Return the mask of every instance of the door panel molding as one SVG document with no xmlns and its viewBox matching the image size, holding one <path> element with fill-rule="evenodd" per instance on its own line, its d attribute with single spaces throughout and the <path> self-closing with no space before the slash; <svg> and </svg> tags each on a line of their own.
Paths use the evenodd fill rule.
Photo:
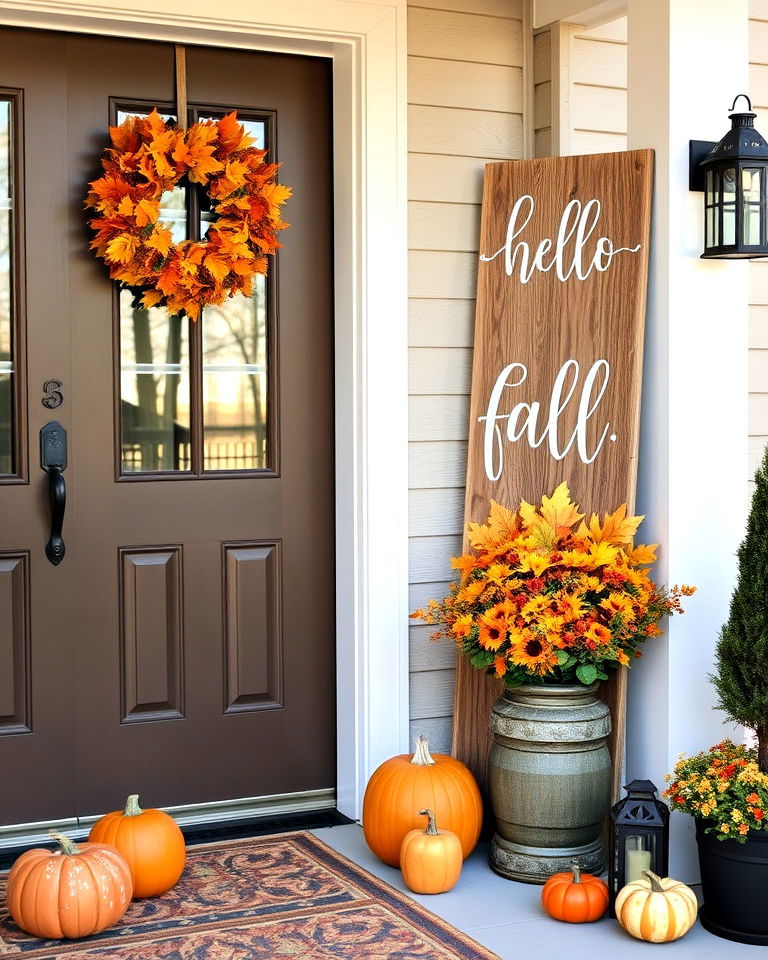
<svg viewBox="0 0 768 960">
<path fill-rule="evenodd" d="M 182 546 L 175 545 L 168 547 L 120 547 L 119 552 L 119 591 L 121 674 L 120 679 L 121 705 L 121 724 L 183 718 L 184 714 L 184 656 Z"/>
<path fill-rule="evenodd" d="M 224 643 L 224 713 L 234 713 L 281 708 L 283 699 L 282 612 L 281 607 L 282 585 L 282 545 L 278 540 L 222 544 Z"/>
<path fill-rule="evenodd" d="M 208 10 L 203 19 L 194 0 L 135 0 L 130 9 L 110 0 L 0 0 L 4 24 L 333 58 L 334 151 L 336 419 L 337 741 L 339 810 L 352 817 L 359 816 L 367 777 L 383 759 L 408 747 L 407 380 L 407 103 L 407 0 L 324 0 L 292 0 L 259 10 L 261 22 L 255 27 L 250 0 L 230 0 L 225 17 Z"/>
<path fill-rule="evenodd" d="M 0 736 L 32 733 L 31 663 L 31 637 L 29 551 L 0 553 Z"/>
</svg>

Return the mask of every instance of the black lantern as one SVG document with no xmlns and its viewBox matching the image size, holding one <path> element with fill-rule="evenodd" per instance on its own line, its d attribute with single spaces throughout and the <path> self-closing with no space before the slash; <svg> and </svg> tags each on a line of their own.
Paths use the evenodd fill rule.
<svg viewBox="0 0 768 960">
<path fill-rule="evenodd" d="M 730 259 L 768 257 L 768 142 L 754 127 L 755 115 L 749 96 L 742 94 L 735 98 L 731 111 L 742 96 L 748 103 L 748 111 L 729 113 L 732 127 L 719 143 L 708 145 L 712 147 L 700 160 L 705 198 L 705 247 L 702 257 Z"/>
<path fill-rule="evenodd" d="M 670 811 L 664 803 L 657 798 L 657 788 L 650 780 L 634 780 L 624 788 L 628 795 L 611 808 L 611 826 L 609 840 L 609 888 L 611 913 L 617 895 L 626 883 L 641 879 L 643 870 L 649 870 L 664 878 L 668 873 L 669 834 L 668 827 Z"/>
</svg>

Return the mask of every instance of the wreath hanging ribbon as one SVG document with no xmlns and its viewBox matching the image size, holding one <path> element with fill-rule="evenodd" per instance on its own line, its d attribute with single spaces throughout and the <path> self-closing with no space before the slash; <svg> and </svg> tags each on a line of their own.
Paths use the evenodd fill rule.
<svg viewBox="0 0 768 960">
<path fill-rule="evenodd" d="M 110 276 L 132 291 L 143 307 L 166 306 L 171 315 L 185 315 L 196 321 L 205 305 L 218 305 L 237 293 L 251 295 L 253 276 L 268 273 L 268 256 L 281 247 L 275 233 L 289 225 L 281 220 L 280 207 L 291 194 L 291 189 L 276 182 L 277 164 L 265 163 L 266 150 L 256 149 L 234 112 L 218 120 L 199 121 L 185 130 L 166 123 L 155 109 L 148 117 L 129 116 L 120 126 L 110 127 L 111 145 L 101 163 L 105 173 L 91 184 L 84 206 L 97 214 L 88 222 L 95 234 L 90 246 L 108 267 Z M 174 243 L 170 228 L 159 220 L 162 194 L 177 185 L 183 178 L 206 187 L 214 219 L 203 240 Z"/>
</svg>

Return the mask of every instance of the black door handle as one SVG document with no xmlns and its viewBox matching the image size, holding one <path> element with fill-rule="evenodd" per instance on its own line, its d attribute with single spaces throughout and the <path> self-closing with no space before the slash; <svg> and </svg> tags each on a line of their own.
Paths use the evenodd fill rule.
<svg viewBox="0 0 768 960">
<path fill-rule="evenodd" d="M 48 492 L 51 517 L 50 536 L 45 548 L 46 556 L 53 565 L 57 565 L 63 560 L 66 548 L 62 536 L 63 523 L 66 505 L 66 484 L 63 473 L 67 465 L 67 431 L 58 421 L 51 421 L 44 426 L 40 432 L 41 467 L 48 474 Z"/>
<path fill-rule="evenodd" d="M 49 482 L 49 497 L 51 512 L 51 524 L 50 537 L 45 548 L 46 556 L 52 564 L 57 565 L 63 560 L 65 553 L 65 544 L 62 537 L 63 522 L 66 504 L 66 484 L 61 467 L 51 466 L 47 469 Z"/>
</svg>

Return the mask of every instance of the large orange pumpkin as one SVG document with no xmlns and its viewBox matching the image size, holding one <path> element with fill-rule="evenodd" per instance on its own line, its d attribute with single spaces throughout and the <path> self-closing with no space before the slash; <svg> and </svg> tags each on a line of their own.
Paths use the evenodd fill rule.
<svg viewBox="0 0 768 960">
<path fill-rule="evenodd" d="M 607 910 L 609 898 L 608 888 L 604 881 L 590 874 L 582 874 L 578 864 L 572 864 L 572 872 L 557 873 L 547 879 L 542 890 L 541 900 L 545 909 L 553 918 L 570 923 L 592 922 L 600 919 Z"/>
<path fill-rule="evenodd" d="M 123 857 L 114 848 L 99 844 L 76 845 L 68 837 L 52 832 L 51 836 L 59 843 L 56 853 L 46 849 L 32 849 L 22 854 L 15 862 L 8 876 L 6 896 L 9 914 L 19 927 L 32 935 L 45 939 L 80 938 L 101 932 L 116 923 L 124 914 L 132 899 L 132 881 L 130 871 Z"/>
<path fill-rule="evenodd" d="M 134 898 L 146 898 L 162 894 L 174 886 L 184 870 L 186 853 L 184 838 L 178 826 L 170 816 L 162 811 L 154 809 L 141 810 L 138 795 L 130 795 L 123 810 L 113 811 L 100 819 L 90 831 L 89 840 L 109 844 L 117 848 L 127 861 L 133 878 Z"/>
<path fill-rule="evenodd" d="M 420 827 L 419 809 L 429 808 L 445 830 L 455 833 L 460 841 L 464 859 L 473 850 L 478 840 L 482 824 L 482 801 L 476 781 L 466 766 L 458 760 L 444 754 L 430 755 L 426 738 L 421 736 L 417 738 L 414 756 L 400 755 L 387 760 L 373 773 L 366 788 L 363 805 L 363 826 L 365 838 L 370 848 L 381 860 L 392 866 L 399 866 L 402 842 L 408 832 Z"/>
</svg>

